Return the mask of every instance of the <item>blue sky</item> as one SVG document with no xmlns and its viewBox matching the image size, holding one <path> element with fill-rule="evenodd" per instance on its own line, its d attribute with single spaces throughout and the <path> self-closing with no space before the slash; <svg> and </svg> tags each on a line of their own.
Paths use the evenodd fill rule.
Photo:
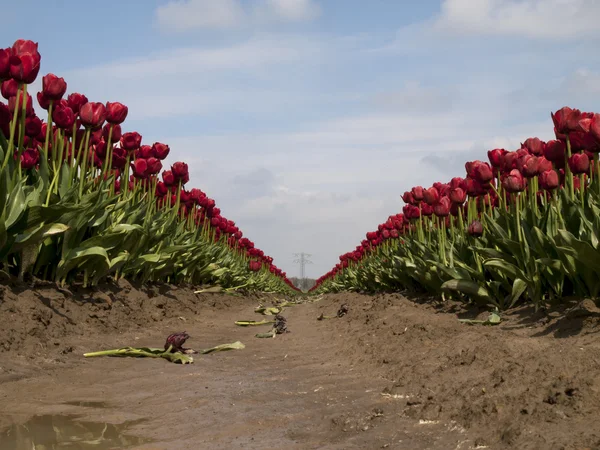
<svg viewBox="0 0 600 450">
<path fill-rule="evenodd" d="M 298 274 L 291 254 L 302 251 L 314 254 L 306 274 L 316 278 L 337 262 L 338 255 L 354 248 L 367 232 L 402 208 L 401 193 L 417 184 L 426 185 L 464 174 L 464 161 L 486 158 L 486 150 L 497 147 L 515 149 L 526 137 L 552 138 L 550 112 L 566 105 L 592 111 L 600 102 L 600 63 L 595 53 L 600 35 L 600 3 L 595 0 L 445 0 L 441 1 L 361 0 L 106 0 L 102 2 L 21 0 L 3 6 L 2 45 L 7 46 L 19 37 L 39 41 L 42 58 L 42 74 L 50 72 L 66 78 L 70 90 L 84 93 L 93 101 L 121 101 L 131 108 L 125 129 L 139 131 L 147 144 L 158 140 L 172 146 L 170 161 L 185 160 L 191 165 L 191 187 L 200 187 L 216 200 L 224 215 L 233 220 L 290 275 Z"/>
</svg>

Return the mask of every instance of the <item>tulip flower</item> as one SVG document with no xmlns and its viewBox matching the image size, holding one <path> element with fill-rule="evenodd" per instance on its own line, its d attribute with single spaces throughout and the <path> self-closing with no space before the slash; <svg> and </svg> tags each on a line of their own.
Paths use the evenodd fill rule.
<svg viewBox="0 0 600 450">
<path fill-rule="evenodd" d="M 113 125 L 119 125 L 124 122 L 127 116 L 128 112 L 128 107 L 118 102 L 110 103 L 112 102 L 106 102 L 106 121 Z"/>
<path fill-rule="evenodd" d="M 19 97 L 19 109 L 26 105 L 26 117 L 29 117 L 35 114 L 33 107 L 32 101 L 32 97 L 28 94 L 27 95 L 26 101 L 21 94 Z M 17 97 L 16 96 L 9 98 L 8 106 L 12 116 L 17 108 Z"/>
<path fill-rule="evenodd" d="M 459 187 L 455 188 L 450 191 L 449 197 L 452 202 L 456 204 L 463 204 L 466 200 L 467 195 L 465 191 Z"/>
<path fill-rule="evenodd" d="M 439 217 L 447 217 L 450 213 L 451 202 L 449 198 L 444 196 L 444 197 L 440 198 L 438 203 L 435 205 L 433 207 L 434 214 Z"/>
<path fill-rule="evenodd" d="M 498 169 L 502 168 L 503 164 L 503 159 L 505 154 L 509 152 L 503 149 L 496 149 L 488 151 L 488 158 L 492 167 L 496 169 Z"/>
<path fill-rule="evenodd" d="M 40 155 L 39 156 L 39 151 L 35 148 L 27 148 L 21 155 L 21 167 L 24 169 L 32 169 L 38 164 Z"/>
<path fill-rule="evenodd" d="M 413 204 L 415 200 L 411 192 L 407 191 L 402 195 L 402 197 L 403 201 L 407 204 Z"/>
<path fill-rule="evenodd" d="M 176 183 L 175 178 L 171 170 L 167 170 L 162 172 L 162 178 L 164 183 L 167 187 L 171 187 L 175 185 Z"/>
<path fill-rule="evenodd" d="M 505 190 L 510 193 L 522 192 L 525 188 L 525 181 L 522 175 L 517 169 L 513 169 L 502 181 L 502 185 Z"/>
<path fill-rule="evenodd" d="M 3 97 L 8 100 L 12 97 L 16 96 L 19 87 L 18 82 L 12 79 L 10 79 L 1 83 L 0 88 L 0 92 Z"/>
<path fill-rule="evenodd" d="M 154 157 L 159 158 L 157 159 L 162 160 L 166 159 L 170 151 L 170 149 L 168 145 L 157 142 L 155 143 L 154 143 L 152 147 L 153 147 Z"/>
<path fill-rule="evenodd" d="M 539 168 L 539 162 L 536 156 L 529 155 L 525 155 L 525 156 L 521 158 L 517 161 L 517 165 L 520 171 L 524 177 L 528 178 L 532 178 L 538 174 Z"/>
<path fill-rule="evenodd" d="M 528 138 L 525 142 L 521 144 L 521 147 L 528 150 L 529 153 L 535 156 L 541 156 L 544 154 L 545 142 L 540 140 L 540 139 L 536 137 L 534 138 Z"/>
<path fill-rule="evenodd" d="M 158 159 L 153 157 L 149 157 L 146 161 L 148 169 L 147 170 L 148 174 L 153 175 L 159 174 L 162 169 L 162 162 Z"/>
<path fill-rule="evenodd" d="M 88 103 L 88 100 L 86 96 L 82 94 L 78 93 L 72 93 L 67 97 L 68 106 L 72 109 L 75 114 L 79 114 L 79 112 L 81 108 L 84 104 Z"/>
<path fill-rule="evenodd" d="M 141 145 L 137 151 L 136 156 L 136 157 L 141 158 L 147 159 L 155 156 L 153 149 L 153 147 L 149 145 Z"/>
<path fill-rule="evenodd" d="M 483 234 L 483 226 L 480 221 L 474 220 L 469 226 L 467 231 L 469 235 L 473 236 L 474 237 L 481 237 Z"/>
<path fill-rule="evenodd" d="M 11 49 L 9 48 L 4 49 L 0 48 L 0 82 L 9 78 L 10 67 L 10 63 Z"/>
<path fill-rule="evenodd" d="M 50 73 L 46 75 L 42 78 L 42 92 L 43 96 L 47 99 L 56 101 L 61 99 L 65 93 L 67 89 L 67 85 L 64 79 L 55 75 Z"/>
<path fill-rule="evenodd" d="M 13 45 L 12 50 L 12 54 L 9 59 L 10 68 L 9 69 L 9 73 L 10 77 L 19 82 L 30 84 L 36 79 L 40 69 L 41 56 L 38 51 L 38 44 L 28 40 L 18 39 Z"/>
<path fill-rule="evenodd" d="M 111 127 L 112 129 L 111 142 L 113 143 L 118 142 L 121 140 L 122 134 L 122 130 L 120 125 L 113 125 L 109 123 L 108 123 L 103 127 L 102 132 L 102 136 L 105 141 L 108 141 L 108 138 L 110 133 Z"/>
<path fill-rule="evenodd" d="M 565 156 L 566 152 L 566 146 L 564 142 L 557 140 L 552 140 L 547 142 L 544 150 L 544 154 L 545 158 L 551 161 L 556 164 L 564 163 Z"/>
<path fill-rule="evenodd" d="M 411 191 L 413 198 L 416 203 L 421 202 L 423 199 L 423 194 L 424 190 L 423 187 L 419 186 L 415 186 L 417 187 L 413 187 Z"/>
<path fill-rule="evenodd" d="M 438 201 L 440 197 L 438 190 L 434 187 L 431 187 L 423 192 L 423 199 L 427 204 L 431 206 L 435 205 Z"/>
<path fill-rule="evenodd" d="M 577 109 L 572 109 L 568 107 L 563 107 L 555 113 L 551 113 L 551 117 L 553 121 L 557 135 L 564 135 L 568 134 L 573 131 L 578 131 L 579 123 L 580 118 L 581 120 L 581 111 Z"/>
<path fill-rule="evenodd" d="M 545 190 L 549 191 L 558 188 L 560 184 L 558 173 L 554 170 L 548 170 L 540 174 L 539 179 L 540 187 Z"/>
<path fill-rule="evenodd" d="M 586 153 L 576 153 L 569 158 L 568 163 L 570 169 L 573 174 L 583 174 L 589 172 L 590 165 L 590 161 Z"/>
<path fill-rule="evenodd" d="M 76 119 L 75 114 L 71 108 L 67 106 L 63 106 L 62 104 L 57 104 L 56 108 L 52 112 L 52 119 L 58 128 L 65 129 L 71 129 L 75 123 Z"/>
<path fill-rule="evenodd" d="M 101 103 L 95 102 L 89 102 L 81 106 L 79 113 L 82 125 L 87 128 L 95 130 L 102 126 L 106 118 L 106 110 L 105 106 Z"/>
<path fill-rule="evenodd" d="M 183 348 L 183 346 L 190 337 L 185 331 L 181 332 L 174 333 L 168 336 L 163 350 L 167 351 L 171 346 L 171 353 L 181 352 L 185 353 L 186 349 Z"/>
<path fill-rule="evenodd" d="M 134 161 L 132 165 L 133 174 L 136 178 L 141 179 L 146 179 L 148 176 L 148 165 L 146 160 L 144 159 L 139 158 Z"/>
<path fill-rule="evenodd" d="M 134 151 L 141 147 L 142 137 L 139 133 L 135 132 L 128 132 L 123 134 L 120 141 L 122 148 L 128 151 Z"/>
</svg>

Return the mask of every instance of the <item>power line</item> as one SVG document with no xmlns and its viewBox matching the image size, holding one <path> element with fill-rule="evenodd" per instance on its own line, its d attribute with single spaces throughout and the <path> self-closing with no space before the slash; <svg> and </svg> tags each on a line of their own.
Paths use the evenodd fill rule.
<svg viewBox="0 0 600 450">
<path fill-rule="evenodd" d="M 297 258 L 293 262 L 297 264 L 300 264 L 300 276 L 301 280 L 305 280 L 305 265 L 308 264 L 312 264 L 314 263 L 307 258 L 312 256 L 311 254 L 303 253 L 296 253 L 292 255 Z"/>
</svg>

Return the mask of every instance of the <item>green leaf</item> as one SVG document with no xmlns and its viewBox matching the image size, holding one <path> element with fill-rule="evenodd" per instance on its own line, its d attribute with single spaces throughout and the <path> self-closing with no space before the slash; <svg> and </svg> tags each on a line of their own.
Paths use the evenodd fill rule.
<svg viewBox="0 0 600 450">
<path fill-rule="evenodd" d="M 513 307 L 524 292 L 527 290 L 528 286 L 527 282 L 519 278 L 514 280 L 512 288 L 511 300 L 509 306 L 509 307 Z"/>
<path fill-rule="evenodd" d="M 24 213 L 25 209 L 26 196 L 23 187 L 23 180 L 21 180 L 10 193 L 7 206 L 7 218 L 5 224 L 6 228 L 10 228 L 21 216 Z"/>
<path fill-rule="evenodd" d="M 466 280 L 451 280 L 442 284 L 441 289 L 446 292 L 450 291 L 454 291 L 462 294 L 468 297 L 492 303 L 495 302 L 493 298 L 485 288 L 474 282 Z"/>
</svg>

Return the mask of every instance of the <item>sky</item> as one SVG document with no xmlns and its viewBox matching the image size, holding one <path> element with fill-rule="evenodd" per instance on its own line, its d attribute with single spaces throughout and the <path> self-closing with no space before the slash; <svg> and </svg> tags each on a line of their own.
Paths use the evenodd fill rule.
<svg viewBox="0 0 600 450">
<path fill-rule="evenodd" d="M 19 37 L 39 42 L 43 74 L 51 72 L 66 79 L 69 92 L 82 92 L 92 101 L 120 101 L 130 108 L 124 131 L 140 131 L 144 143 L 163 142 L 172 147 L 168 162 L 185 161 L 190 165 L 190 187 L 198 187 L 215 199 L 224 216 L 232 220 L 291 277 L 300 274 L 293 253 L 310 252 L 312 264 L 306 267 L 307 277 L 319 277 L 337 263 L 339 255 L 354 249 L 369 231 L 403 208 L 401 194 L 416 185 L 429 185 L 463 175 L 465 161 L 486 158 L 486 150 L 499 147 L 514 151 L 527 137 L 553 138 L 550 112 L 567 105 L 591 112 L 600 102 L 600 59 L 596 50 L 600 37 L 600 2 L 596 0 L 163 0 L 44 1 L 22 0 L 3 5 L 0 46 L 8 46 Z"/>
</svg>

